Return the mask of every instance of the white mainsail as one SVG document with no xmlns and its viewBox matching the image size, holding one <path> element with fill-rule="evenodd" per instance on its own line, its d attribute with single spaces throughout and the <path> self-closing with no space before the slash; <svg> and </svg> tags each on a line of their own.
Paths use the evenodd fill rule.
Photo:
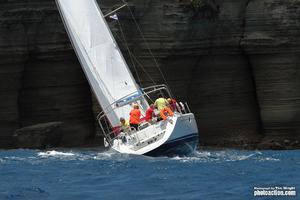
<svg viewBox="0 0 300 200">
<path fill-rule="evenodd" d="M 81 64 L 92 88 L 103 110 L 106 114 L 112 126 L 118 126 L 120 117 L 128 118 L 131 107 L 129 104 L 124 106 L 116 107 L 111 105 L 122 98 L 124 98 L 121 103 L 135 99 L 139 99 L 139 102 L 143 105 L 147 104 L 145 98 L 140 96 L 141 92 L 134 79 L 110 31 L 102 13 L 95 0 L 56 0 L 59 9 L 68 33 Z"/>
</svg>

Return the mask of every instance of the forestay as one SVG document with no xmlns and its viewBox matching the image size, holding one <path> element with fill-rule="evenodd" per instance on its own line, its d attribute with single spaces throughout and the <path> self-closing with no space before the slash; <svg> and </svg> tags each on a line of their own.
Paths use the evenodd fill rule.
<svg viewBox="0 0 300 200">
<path fill-rule="evenodd" d="M 83 68 L 85 73 L 102 108 L 106 114 L 112 126 L 117 126 L 119 123 L 119 118 L 123 117 L 127 118 L 131 109 L 130 103 L 126 105 L 126 101 L 135 101 L 139 99 L 143 105 L 147 104 L 144 98 L 140 96 L 140 90 L 135 81 L 110 31 L 101 11 L 98 6 L 97 2 L 94 0 L 56 0 L 62 17 L 72 43 Z M 114 107 L 110 106 L 117 101 L 122 102 L 125 106 Z M 112 108 L 115 111 L 111 112 Z M 120 101 L 121 98 L 125 98 L 124 99 Z"/>
</svg>

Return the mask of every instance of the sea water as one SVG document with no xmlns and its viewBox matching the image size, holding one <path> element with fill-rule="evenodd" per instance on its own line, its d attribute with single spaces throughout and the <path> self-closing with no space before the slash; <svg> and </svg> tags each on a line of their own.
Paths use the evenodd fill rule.
<svg viewBox="0 0 300 200">
<path fill-rule="evenodd" d="M 157 200 L 173 199 L 186 200 L 194 199 L 212 200 L 219 199 L 223 200 L 272 199 L 300 199 L 300 195 L 292 197 L 254 197 L 254 187 L 295 187 L 300 193 L 300 151 L 241 151 L 231 150 L 209 151 L 199 151 L 189 157 L 160 157 L 156 158 L 142 156 L 124 155 L 109 151 L 91 150 L 61 150 L 43 151 L 21 150 L 12 150 L 8 151 L 0 151 L 0 200 L 97 200 L 103 199 L 138 200 L 142 199 Z"/>
</svg>

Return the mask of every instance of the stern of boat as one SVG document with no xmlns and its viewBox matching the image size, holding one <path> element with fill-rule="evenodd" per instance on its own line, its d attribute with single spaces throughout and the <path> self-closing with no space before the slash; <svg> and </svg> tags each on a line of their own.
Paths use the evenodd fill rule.
<svg viewBox="0 0 300 200">
<path fill-rule="evenodd" d="M 193 113 L 188 113 L 186 114 L 178 114 L 177 113 L 175 122 L 174 127 L 170 128 L 171 127 L 167 127 L 166 132 L 171 131 L 170 135 L 167 133 L 165 134 L 170 136 L 169 137 L 164 144 L 163 144 L 159 147 L 147 153 L 146 155 L 153 156 L 159 156 L 163 155 L 170 156 L 178 155 L 179 156 L 192 154 L 196 149 L 199 141 L 198 130 L 195 118 Z"/>
</svg>

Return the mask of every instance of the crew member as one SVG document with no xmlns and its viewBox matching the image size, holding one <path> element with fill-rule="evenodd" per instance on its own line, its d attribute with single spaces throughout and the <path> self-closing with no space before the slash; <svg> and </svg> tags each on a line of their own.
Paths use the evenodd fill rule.
<svg viewBox="0 0 300 200">
<path fill-rule="evenodd" d="M 140 116 L 141 118 L 141 112 L 138 105 L 134 105 L 133 109 L 130 113 L 130 118 L 129 123 L 130 121 L 130 127 L 132 127 L 136 129 L 137 131 L 138 129 L 138 127 L 141 121 Z"/>
<path fill-rule="evenodd" d="M 130 131 L 130 126 L 129 122 L 122 117 L 120 119 L 120 127 L 121 131 L 126 133 Z"/>
<path fill-rule="evenodd" d="M 155 107 L 154 104 L 151 104 L 149 108 L 147 109 L 146 114 L 146 118 L 145 116 L 146 121 L 151 123 L 154 115 L 154 111 Z"/>
<path fill-rule="evenodd" d="M 174 116 L 174 113 L 168 106 L 164 108 L 165 109 L 160 110 L 160 115 L 162 119 L 163 120 L 167 120 L 169 116 L 172 117 Z"/>
<path fill-rule="evenodd" d="M 173 112 L 178 111 L 178 106 L 177 108 L 178 105 L 176 100 L 171 98 L 169 98 L 167 99 L 169 106 Z"/>
<path fill-rule="evenodd" d="M 160 94 L 159 93 L 158 98 L 155 102 L 154 105 L 157 106 L 158 110 L 160 111 L 167 107 L 168 105 L 168 101 L 164 98 L 162 94 Z"/>
</svg>

